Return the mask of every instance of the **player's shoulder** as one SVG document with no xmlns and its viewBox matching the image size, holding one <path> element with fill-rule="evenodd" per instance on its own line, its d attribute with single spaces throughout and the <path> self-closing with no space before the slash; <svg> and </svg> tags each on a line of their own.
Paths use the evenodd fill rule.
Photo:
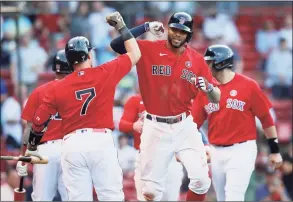
<svg viewBox="0 0 293 202">
<path fill-rule="evenodd" d="M 259 84 L 253 79 L 243 74 L 236 73 L 237 80 L 242 83 L 245 83 L 245 85 L 248 85 L 252 87 L 259 87 Z"/>
<path fill-rule="evenodd" d="M 166 40 L 153 40 L 155 41 L 149 40 L 137 40 L 137 41 L 139 45 L 148 46 L 163 46 L 166 42 Z"/>
<path fill-rule="evenodd" d="M 41 92 L 49 88 L 54 85 L 54 83 L 58 80 L 53 80 L 51 81 L 50 81 L 35 88 L 32 92 L 32 93 L 36 93 Z"/>
<path fill-rule="evenodd" d="M 203 55 L 198 52 L 190 46 L 188 45 L 187 44 L 186 49 L 191 56 L 195 58 L 199 58 L 203 60 L 204 60 L 204 59 Z"/>
</svg>

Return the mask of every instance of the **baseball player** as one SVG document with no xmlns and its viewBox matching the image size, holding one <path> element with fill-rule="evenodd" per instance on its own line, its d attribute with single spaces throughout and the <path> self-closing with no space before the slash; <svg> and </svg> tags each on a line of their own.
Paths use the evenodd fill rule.
<svg viewBox="0 0 293 202">
<path fill-rule="evenodd" d="M 26 154 L 38 156 L 37 146 L 46 128 L 46 123 L 51 114 L 59 113 L 62 118 L 62 129 L 63 139 L 61 163 L 64 175 L 63 177 L 70 201 L 93 201 L 92 187 L 94 186 L 99 201 L 105 201 L 109 200 L 120 201 L 124 200 L 124 196 L 122 182 L 122 171 L 117 158 L 117 151 L 115 147 L 111 133 L 114 128 L 113 119 L 113 108 L 115 87 L 118 83 L 131 69 L 141 57 L 141 53 L 136 41 L 126 26 L 120 13 L 116 12 L 107 17 L 107 22 L 119 31 L 126 47 L 127 53 L 122 55 L 115 59 L 96 68 L 92 68 L 92 63 L 93 59 L 91 51 L 92 47 L 88 39 L 80 36 L 72 38 L 67 42 L 65 50 L 66 56 L 69 65 L 75 71 L 64 79 L 59 81 L 46 95 L 43 103 L 37 111 L 34 117 L 32 129 L 30 133 L 28 149 Z"/>
<path fill-rule="evenodd" d="M 244 196 L 250 180 L 251 175 L 254 169 L 257 154 L 256 137 L 256 130 L 255 115 L 261 121 L 268 143 L 271 152 L 270 157 L 270 161 L 276 169 L 282 164 L 282 158 L 279 152 L 277 134 L 273 119 L 270 110 L 272 106 L 270 102 L 255 81 L 243 75 L 233 72 L 233 52 L 229 47 L 222 45 L 214 45 L 207 48 L 205 55 L 205 59 L 211 68 L 213 75 L 220 83 L 219 87 L 222 93 L 220 102 L 219 104 L 211 103 L 201 92 L 194 101 L 192 113 L 197 126 L 200 127 L 206 118 L 208 121 L 208 135 L 211 146 L 211 160 L 212 180 L 216 193 L 218 201 L 244 201 Z"/>
<path fill-rule="evenodd" d="M 140 163 L 139 154 L 140 136 L 141 136 L 143 125 L 143 120 L 144 118 L 143 113 L 145 112 L 145 108 L 140 94 L 136 94 L 138 95 L 131 96 L 127 101 L 124 106 L 124 112 L 119 124 L 119 131 L 126 133 L 133 133 L 134 143 L 134 148 L 138 151 L 136 160 L 135 165 L 135 175 L 134 177 L 137 194 L 137 199 L 140 201 L 145 201 L 145 200 L 141 192 L 142 182 L 140 178 L 141 174 L 140 175 L 139 161 Z M 183 173 L 183 168 L 181 163 L 176 160 L 175 155 L 172 160 L 168 169 L 167 177 L 165 185 L 166 190 L 163 194 L 162 201 L 177 201 L 180 193 L 180 188 L 182 183 Z"/>
<path fill-rule="evenodd" d="M 220 99 L 220 89 L 214 86 L 217 84 L 202 56 L 187 45 L 191 38 L 193 31 L 193 20 L 191 16 L 184 12 L 179 12 L 172 15 L 168 23 L 168 39 L 155 41 L 139 40 L 138 43 L 142 53 L 142 57 L 137 64 L 137 70 L 140 89 L 143 102 L 145 106 L 146 110 L 140 147 L 140 159 L 141 179 L 143 182 L 142 194 L 146 200 L 161 200 L 163 196 L 165 177 L 172 158 L 176 154 L 186 169 L 190 180 L 189 189 L 186 200 L 197 201 L 203 201 L 210 186 L 211 181 L 208 175 L 208 167 L 205 153 L 205 149 L 196 125 L 190 115 L 191 105 L 191 100 L 195 98 L 199 91 L 203 91 L 212 103 L 217 103 Z M 132 34 L 136 37 L 148 31 L 156 35 L 161 35 L 164 31 L 162 23 L 156 22 L 149 22 L 131 29 Z M 125 52 L 121 37 L 118 37 L 111 42 L 111 46 L 116 52 L 121 53 Z"/>
<path fill-rule="evenodd" d="M 32 197 L 33 201 L 52 201 L 58 190 L 62 200 L 63 201 L 68 201 L 68 196 L 62 179 L 61 158 L 62 135 L 61 126 L 61 118 L 57 113 L 51 116 L 51 120 L 48 125 L 48 129 L 41 140 L 39 147 L 39 155 L 49 156 L 49 163 L 46 165 L 36 164 L 33 168 L 33 188 Z M 42 105 L 44 96 L 52 87 L 56 83 L 72 72 L 67 62 L 64 50 L 60 50 L 55 56 L 54 59 L 52 69 L 56 74 L 56 79 L 36 88 L 30 95 L 22 113 L 22 119 L 26 121 L 24 137 L 24 143 L 27 142 L 34 115 L 38 108 L 38 107 Z M 27 165 L 22 165 L 22 162 L 18 161 L 16 168 L 19 176 L 27 176 Z"/>
</svg>

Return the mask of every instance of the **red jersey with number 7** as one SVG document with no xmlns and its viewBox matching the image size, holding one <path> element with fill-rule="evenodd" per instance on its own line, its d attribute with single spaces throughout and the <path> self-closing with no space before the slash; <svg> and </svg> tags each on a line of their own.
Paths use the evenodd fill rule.
<svg viewBox="0 0 293 202">
<path fill-rule="evenodd" d="M 114 129 L 113 116 L 114 95 L 116 86 L 121 79 L 130 71 L 132 64 L 129 55 L 125 54 L 109 62 L 95 68 L 88 68 L 79 70 L 72 73 L 58 82 L 54 86 L 46 95 L 44 99 L 44 103 L 42 105 L 37 111 L 34 117 L 34 123 L 33 127 L 37 128 L 41 125 L 45 123 L 49 116 L 58 112 L 62 118 L 62 133 L 65 135 L 78 129 L 87 128 L 105 128 Z"/>
<path fill-rule="evenodd" d="M 52 88 L 55 83 L 59 81 L 60 80 L 54 80 L 47 83 L 36 88 L 29 96 L 22 113 L 21 118 L 29 122 L 33 122 L 34 115 L 43 102 L 43 99 L 46 93 L 47 92 Z M 41 140 L 41 142 L 45 142 L 51 140 L 62 139 L 61 122 L 61 118 L 57 112 L 56 114 L 51 116 L 51 120 L 48 125 L 48 127 Z"/>
</svg>

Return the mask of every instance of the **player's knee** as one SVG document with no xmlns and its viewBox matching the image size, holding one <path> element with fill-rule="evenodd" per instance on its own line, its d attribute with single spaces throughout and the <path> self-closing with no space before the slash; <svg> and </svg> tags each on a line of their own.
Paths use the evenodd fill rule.
<svg viewBox="0 0 293 202">
<path fill-rule="evenodd" d="M 161 201 L 163 197 L 163 192 L 156 189 L 152 187 L 150 187 L 144 186 L 142 190 L 142 193 L 145 199 L 149 201 Z"/>
<path fill-rule="evenodd" d="M 192 191 L 197 194 L 205 194 L 208 190 L 210 187 L 211 183 L 211 179 L 207 176 L 205 177 L 190 179 L 189 188 Z"/>
</svg>

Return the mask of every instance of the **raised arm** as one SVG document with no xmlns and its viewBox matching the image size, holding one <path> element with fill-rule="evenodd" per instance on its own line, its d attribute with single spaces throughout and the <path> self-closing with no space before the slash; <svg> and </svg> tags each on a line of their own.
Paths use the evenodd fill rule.
<svg viewBox="0 0 293 202">
<path fill-rule="evenodd" d="M 118 30 L 121 35 L 121 39 L 124 43 L 127 55 L 128 55 L 132 63 L 132 65 L 135 65 L 137 63 L 141 56 L 141 52 L 138 45 L 136 40 L 133 36 L 129 30 L 126 26 L 124 22 L 122 17 L 119 12 L 115 12 L 106 17 L 106 19 L 109 25 L 113 26 L 117 30 Z"/>
<path fill-rule="evenodd" d="M 153 22 L 147 22 L 138 26 L 135 27 L 129 30 L 134 37 L 136 38 L 145 33 L 146 32 L 150 31 L 153 34 L 157 36 L 161 36 L 164 32 L 164 28 L 162 23 L 160 22 L 155 21 Z M 123 41 L 122 36 L 120 36 L 112 40 L 110 45 L 112 49 L 116 52 L 120 54 L 122 54 L 126 53 L 126 50 Z"/>
</svg>

